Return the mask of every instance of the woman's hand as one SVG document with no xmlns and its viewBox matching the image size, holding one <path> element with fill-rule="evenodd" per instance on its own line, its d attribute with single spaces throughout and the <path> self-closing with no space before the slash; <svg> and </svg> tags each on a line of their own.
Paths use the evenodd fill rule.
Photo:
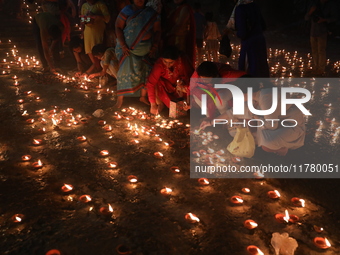
<svg viewBox="0 0 340 255">
<path fill-rule="evenodd" d="M 126 46 L 128 45 L 124 45 L 122 46 L 123 54 L 123 55 L 128 56 L 130 55 L 130 49 Z"/>
</svg>

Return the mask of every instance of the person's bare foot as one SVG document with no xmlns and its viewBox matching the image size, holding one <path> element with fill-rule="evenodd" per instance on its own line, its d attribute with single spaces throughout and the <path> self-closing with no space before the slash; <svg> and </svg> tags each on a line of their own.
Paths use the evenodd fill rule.
<svg viewBox="0 0 340 255">
<path fill-rule="evenodd" d="M 157 106 L 158 112 L 158 114 L 160 114 L 164 108 L 164 104 L 162 103 Z"/>
<path fill-rule="evenodd" d="M 150 104 L 146 96 L 141 96 L 140 98 L 140 102 L 142 102 L 148 105 L 150 105 Z"/>
</svg>

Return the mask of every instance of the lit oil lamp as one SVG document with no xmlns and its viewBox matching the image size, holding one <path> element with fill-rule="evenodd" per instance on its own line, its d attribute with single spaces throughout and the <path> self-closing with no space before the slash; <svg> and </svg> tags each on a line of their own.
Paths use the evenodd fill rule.
<svg viewBox="0 0 340 255">
<path fill-rule="evenodd" d="M 75 110 L 72 108 L 68 108 L 67 107 L 66 112 L 71 113 Z"/>
<path fill-rule="evenodd" d="M 121 120 L 122 118 L 122 116 L 118 114 L 119 115 L 117 115 L 113 117 L 117 120 Z M 131 118 L 133 119 L 132 116 Z"/>
<path fill-rule="evenodd" d="M 101 152 L 100 150 L 100 155 L 103 156 L 108 156 L 109 155 L 109 151 L 107 150 L 102 150 Z"/>
<path fill-rule="evenodd" d="M 199 184 L 203 186 L 209 185 L 209 180 L 206 178 L 199 178 L 198 181 Z"/>
<path fill-rule="evenodd" d="M 40 159 L 36 162 L 32 163 L 32 167 L 36 169 L 42 168 L 43 166 L 43 164 Z"/>
<path fill-rule="evenodd" d="M 113 213 L 113 209 L 111 205 L 109 203 L 107 207 L 105 206 L 106 207 L 101 207 L 99 211 L 102 215 L 107 216 L 111 216 Z"/>
<path fill-rule="evenodd" d="M 244 222 L 244 227 L 248 229 L 253 229 L 257 227 L 259 225 L 253 220 L 249 219 L 245 221 Z"/>
<path fill-rule="evenodd" d="M 22 161 L 27 161 L 31 160 L 31 156 L 29 155 L 24 155 L 21 157 Z"/>
<path fill-rule="evenodd" d="M 64 184 L 61 188 L 62 191 L 66 193 L 67 192 L 69 192 L 73 190 L 73 186 L 69 184 Z"/>
<path fill-rule="evenodd" d="M 179 167 L 175 166 L 173 166 L 169 169 L 174 173 L 180 173 L 180 171 Z"/>
<path fill-rule="evenodd" d="M 11 78 L 15 80 L 19 78 L 15 75 Z"/>
<path fill-rule="evenodd" d="M 297 197 L 293 197 L 291 200 L 292 203 L 296 206 L 301 207 L 305 207 L 305 200 L 303 199 L 301 199 Z"/>
<path fill-rule="evenodd" d="M 18 99 L 17 102 L 21 104 L 24 103 L 24 99 Z"/>
<path fill-rule="evenodd" d="M 136 131 L 135 130 L 132 134 L 132 136 L 138 138 L 139 137 L 139 133 Z"/>
<path fill-rule="evenodd" d="M 19 86 L 20 84 L 16 79 L 15 82 L 12 84 L 15 86 Z"/>
<path fill-rule="evenodd" d="M 106 125 L 106 121 L 104 120 L 99 120 L 98 123 L 98 125 L 102 126 Z"/>
<path fill-rule="evenodd" d="M 264 254 L 257 246 L 251 245 L 247 247 L 247 251 L 249 255 L 264 255 Z"/>
<path fill-rule="evenodd" d="M 31 124 L 35 122 L 36 121 L 32 118 L 33 119 L 28 119 L 27 118 L 26 123 Z"/>
<path fill-rule="evenodd" d="M 278 192 L 280 191 L 275 190 L 273 191 L 268 191 L 267 195 L 272 199 L 277 199 L 281 197 L 280 193 Z"/>
<path fill-rule="evenodd" d="M 22 221 L 24 217 L 24 215 L 22 214 L 14 214 L 11 218 L 11 219 L 14 223 L 18 223 L 22 222 Z"/>
<path fill-rule="evenodd" d="M 319 237 L 315 237 L 313 241 L 315 246 L 321 249 L 327 249 L 331 247 L 331 245 L 327 238 Z"/>
<path fill-rule="evenodd" d="M 41 145 L 42 144 L 42 140 L 40 139 L 33 139 L 32 143 L 35 145 Z"/>
<path fill-rule="evenodd" d="M 79 201 L 84 202 L 82 203 L 87 203 L 91 201 L 92 201 L 92 200 L 91 196 L 87 195 L 83 195 L 79 197 Z"/>
<path fill-rule="evenodd" d="M 130 183 L 137 183 L 138 181 L 137 177 L 133 175 L 129 175 L 127 178 Z"/>
<path fill-rule="evenodd" d="M 321 233 L 325 230 L 323 228 L 315 225 L 314 224 L 313 228 L 317 233 Z"/>
<path fill-rule="evenodd" d="M 246 194 L 250 193 L 250 189 L 248 188 L 242 188 L 242 192 Z"/>
<path fill-rule="evenodd" d="M 185 216 L 185 219 L 190 223 L 196 223 L 200 222 L 200 220 L 195 214 L 191 213 L 187 213 Z"/>
<path fill-rule="evenodd" d="M 76 138 L 78 139 L 77 140 L 80 142 L 84 142 L 88 139 L 84 136 L 80 136 Z"/>
<path fill-rule="evenodd" d="M 295 223 L 299 221 L 299 218 L 295 215 L 290 215 L 288 212 L 288 210 L 285 210 L 285 214 L 277 214 L 275 215 L 275 219 L 280 223 Z"/>
<path fill-rule="evenodd" d="M 130 142 L 133 144 L 139 144 L 140 143 L 139 140 L 138 140 L 135 139 Z"/>
<path fill-rule="evenodd" d="M 44 255 L 61 255 L 61 252 L 59 250 L 53 249 L 51 250 L 50 250 Z"/>
<path fill-rule="evenodd" d="M 109 162 L 108 165 L 108 167 L 112 169 L 117 167 L 117 162 Z"/>
<path fill-rule="evenodd" d="M 244 201 L 243 201 L 242 197 L 238 196 L 232 196 L 230 199 L 230 201 L 232 204 L 239 205 L 243 204 Z"/>
<path fill-rule="evenodd" d="M 104 130 L 107 132 L 113 131 L 111 130 L 113 129 L 111 125 L 107 125 L 109 126 L 104 126 Z"/>
<path fill-rule="evenodd" d="M 38 129 L 38 132 L 44 134 L 46 133 L 46 129 L 44 128 L 40 129 Z"/>
<path fill-rule="evenodd" d="M 232 162 L 235 163 L 240 163 L 241 162 L 241 158 L 239 157 L 232 157 Z"/>
<path fill-rule="evenodd" d="M 155 157 L 159 159 L 163 158 L 163 154 L 160 152 L 155 152 L 154 154 L 154 158 Z"/>
<path fill-rule="evenodd" d="M 172 194 L 172 189 L 171 188 L 163 187 L 165 188 L 161 189 L 160 193 L 165 196 L 168 196 Z"/>
</svg>

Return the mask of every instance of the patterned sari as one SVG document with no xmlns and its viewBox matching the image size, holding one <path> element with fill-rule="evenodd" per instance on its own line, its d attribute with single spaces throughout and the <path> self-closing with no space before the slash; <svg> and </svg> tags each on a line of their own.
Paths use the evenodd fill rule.
<svg viewBox="0 0 340 255">
<path fill-rule="evenodd" d="M 132 95 L 145 85 L 146 80 L 151 68 L 143 58 L 149 53 L 151 46 L 151 39 L 143 41 L 144 36 L 152 29 L 154 24 L 158 17 L 158 15 L 152 8 L 148 7 L 138 11 L 133 10 L 132 5 L 128 5 L 119 13 L 118 19 L 121 19 L 125 21 L 126 25 L 123 31 L 124 35 L 125 41 L 130 50 L 130 56 L 123 55 L 123 50 L 118 40 L 117 39 L 116 51 L 116 55 L 119 62 L 119 70 L 117 74 L 117 95 Z"/>
</svg>

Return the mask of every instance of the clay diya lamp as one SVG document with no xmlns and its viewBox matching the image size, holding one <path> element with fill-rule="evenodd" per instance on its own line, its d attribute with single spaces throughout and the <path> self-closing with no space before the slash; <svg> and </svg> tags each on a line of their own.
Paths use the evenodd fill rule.
<svg viewBox="0 0 340 255">
<path fill-rule="evenodd" d="M 22 222 L 23 218 L 24 220 L 24 215 L 22 214 L 14 214 L 11 218 L 11 219 L 14 223 L 18 223 Z"/>
<path fill-rule="evenodd" d="M 293 197 L 291 200 L 291 202 L 292 202 L 294 206 L 301 207 L 305 207 L 305 200 L 303 199 L 301 199 L 297 197 Z"/>
<path fill-rule="evenodd" d="M 19 99 L 16 101 L 20 104 L 24 103 L 24 100 L 23 99 Z"/>
<path fill-rule="evenodd" d="M 327 249 L 331 247 L 331 245 L 327 238 L 319 237 L 315 237 L 313 241 L 314 245 L 319 248 L 322 249 Z"/>
<path fill-rule="evenodd" d="M 84 142 L 88 139 L 84 136 L 80 136 L 76 138 L 78 139 L 77 140 L 80 142 Z"/>
<path fill-rule="evenodd" d="M 127 178 L 130 183 L 137 183 L 138 181 L 137 177 L 133 175 L 129 175 Z"/>
<path fill-rule="evenodd" d="M 42 168 L 43 166 L 43 164 L 40 159 L 36 162 L 32 163 L 32 167 L 36 169 Z"/>
<path fill-rule="evenodd" d="M 40 139 L 33 139 L 32 143 L 33 145 L 37 145 L 37 146 L 42 144 L 42 140 Z"/>
<path fill-rule="evenodd" d="M 256 228 L 258 225 L 254 220 L 249 219 L 245 221 L 244 222 L 244 227 L 251 230 L 252 229 Z"/>
<path fill-rule="evenodd" d="M 241 162 L 241 157 L 232 157 L 232 162 L 237 164 Z"/>
<path fill-rule="evenodd" d="M 275 190 L 273 191 L 268 191 L 268 193 L 267 194 L 269 198 L 273 199 L 277 199 L 281 197 L 280 193 L 278 192 L 280 191 Z"/>
<path fill-rule="evenodd" d="M 104 157 L 108 156 L 109 155 L 109 151 L 107 150 L 102 150 L 101 152 L 100 150 L 100 155 Z"/>
<path fill-rule="evenodd" d="M 317 233 L 321 233 L 325 230 L 323 228 L 315 225 L 313 227 L 314 231 L 316 231 Z"/>
<path fill-rule="evenodd" d="M 104 126 L 103 129 L 107 132 L 113 131 L 112 130 L 112 126 L 110 125 L 106 126 Z"/>
<path fill-rule="evenodd" d="M 99 120 L 98 123 L 98 125 L 102 126 L 106 125 L 106 121 L 104 120 Z"/>
<path fill-rule="evenodd" d="M 35 120 L 33 118 L 31 119 L 27 119 L 26 122 L 27 124 L 31 124 L 34 123 Z"/>
<path fill-rule="evenodd" d="M 242 188 L 242 192 L 246 194 L 250 193 L 250 189 L 248 188 Z"/>
<path fill-rule="evenodd" d="M 264 255 L 264 254 L 257 246 L 251 245 L 247 247 L 247 251 L 249 255 Z"/>
<path fill-rule="evenodd" d="M 160 193 L 164 196 L 168 196 L 172 194 L 172 189 L 170 188 L 164 187 L 164 188 L 160 190 Z"/>
<path fill-rule="evenodd" d="M 187 213 L 185 216 L 186 221 L 188 221 L 190 223 L 196 223 L 200 222 L 200 220 L 195 214 L 191 213 Z"/>
<path fill-rule="evenodd" d="M 171 166 L 173 167 L 170 167 L 170 170 L 174 173 L 180 173 L 180 171 L 179 167 L 175 166 Z"/>
<path fill-rule="evenodd" d="M 91 196 L 87 195 L 83 195 L 79 197 L 79 201 L 84 203 L 88 203 L 88 202 L 92 201 L 92 200 Z"/>
<path fill-rule="evenodd" d="M 299 217 L 295 215 L 290 215 L 288 212 L 288 210 L 285 210 L 285 214 L 276 214 L 275 216 L 275 220 L 276 218 L 277 222 L 285 224 L 290 223 L 295 223 L 299 221 Z"/>
<path fill-rule="evenodd" d="M 199 178 L 198 181 L 199 184 L 203 186 L 209 185 L 209 180 L 206 178 Z"/>
<path fill-rule="evenodd" d="M 160 152 L 155 152 L 154 154 L 154 158 L 155 157 L 159 159 L 163 158 L 163 154 Z"/>
<path fill-rule="evenodd" d="M 135 132 L 132 132 L 132 136 L 136 138 L 137 138 L 139 137 L 139 133 L 137 131 L 133 131 Z"/>
<path fill-rule="evenodd" d="M 62 192 L 66 193 L 72 191 L 73 190 L 73 186 L 69 184 L 64 184 L 61 188 Z"/>
<path fill-rule="evenodd" d="M 195 157 L 199 158 L 197 157 L 200 157 L 200 153 L 197 151 L 193 151 L 192 153 Z"/>
<path fill-rule="evenodd" d="M 117 167 L 117 162 L 109 162 L 108 165 L 108 167 L 112 169 Z"/>
<path fill-rule="evenodd" d="M 132 143 L 130 144 L 139 144 L 140 143 L 139 140 L 134 139 L 134 140 L 129 141 Z"/>
<path fill-rule="evenodd" d="M 51 250 L 50 250 L 44 255 L 61 255 L 61 252 L 59 250 L 53 249 Z"/>
<path fill-rule="evenodd" d="M 21 157 L 22 161 L 27 161 L 31 160 L 31 156 L 29 155 L 24 155 Z"/>
<path fill-rule="evenodd" d="M 111 216 L 113 213 L 113 209 L 111 205 L 109 203 L 107 207 L 105 206 L 106 207 L 101 207 L 99 211 L 102 215 L 107 216 Z"/>
<path fill-rule="evenodd" d="M 121 255 L 130 255 L 132 253 L 128 247 L 122 244 L 121 244 L 117 246 L 116 249 L 117 253 Z"/>
<path fill-rule="evenodd" d="M 67 108 L 66 111 L 67 113 L 71 113 L 75 110 L 72 108 Z"/>
<path fill-rule="evenodd" d="M 238 196 L 233 196 L 230 198 L 230 202 L 235 205 L 242 205 L 244 201 L 243 201 L 242 197 Z"/>
</svg>

